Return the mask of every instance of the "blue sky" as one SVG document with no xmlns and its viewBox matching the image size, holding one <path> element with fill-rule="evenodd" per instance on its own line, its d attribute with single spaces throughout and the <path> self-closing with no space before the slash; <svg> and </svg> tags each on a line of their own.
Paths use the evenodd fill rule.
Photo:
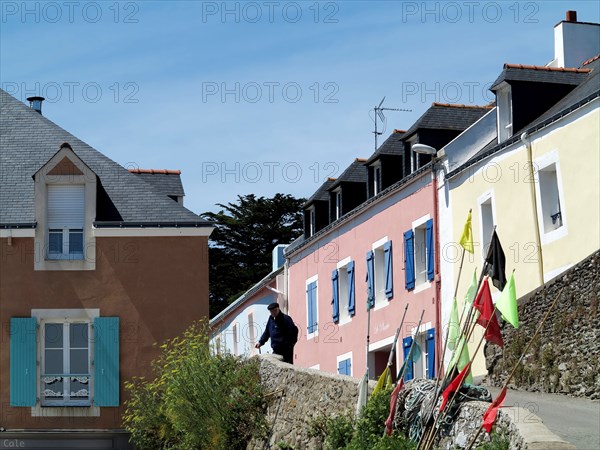
<svg viewBox="0 0 600 450">
<path fill-rule="evenodd" d="M 500 74 L 504 62 L 543 65 L 553 59 L 553 28 L 570 8 L 578 11 L 578 21 L 600 22 L 600 7 L 596 1 L 495 2 L 347 1 L 334 2 L 296 1 L 219 2 L 181 1 L 142 1 L 38 2 L 2 1 L 0 24 L 0 79 L 2 87 L 24 102 L 27 95 L 45 95 L 44 115 L 126 167 L 181 169 L 187 207 L 197 213 L 216 209 L 215 204 L 234 201 L 238 194 L 274 195 L 277 191 L 308 198 L 328 176 L 337 176 L 357 157 L 369 157 L 374 151 L 372 109 L 386 95 L 385 107 L 412 109 L 412 112 L 388 112 L 386 129 L 379 143 L 395 128 L 406 129 L 434 102 L 486 105 L 492 98 L 486 87 Z"/>
</svg>

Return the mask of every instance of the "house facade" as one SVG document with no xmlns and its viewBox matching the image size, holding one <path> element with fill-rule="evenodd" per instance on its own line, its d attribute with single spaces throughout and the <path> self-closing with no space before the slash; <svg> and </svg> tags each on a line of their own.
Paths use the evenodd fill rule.
<svg viewBox="0 0 600 450">
<path fill-rule="evenodd" d="M 0 90 L 0 184 L 0 319 L 3 335 L 0 345 L 0 390 L 2 438 L 15 440 L 22 448 L 52 446 L 64 448 L 128 448 L 128 438 L 122 427 L 123 402 L 126 396 L 123 383 L 135 376 L 152 377 L 150 362 L 158 355 L 157 343 L 176 336 L 195 320 L 208 316 L 208 238 L 213 226 L 182 206 L 183 189 L 176 190 L 176 199 L 170 198 L 157 179 L 150 181 L 142 178 L 153 174 L 130 172 L 5 92 Z M 182 186 L 177 172 L 157 171 L 160 176 L 171 177 L 166 184 Z"/>
<path fill-rule="evenodd" d="M 438 180 L 447 200 L 438 204 L 443 242 L 448 243 L 446 257 L 442 259 L 442 296 L 445 300 L 442 310 L 443 323 L 447 323 L 458 274 L 460 251 L 458 243 L 468 213 L 471 209 L 475 255 L 466 254 L 458 289 L 459 304 L 467 291 L 475 270 L 479 276 L 492 233 L 495 228 L 506 256 L 506 273 L 514 270 L 519 297 L 531 292 L 579 262 L 600 248 L 600 162 L 598 149 L 600 145 L 599 76 L 600 62 L 597 57 L 600 29 L 598 24 L 581 24 L 572 20 L 559 23 L 556 28 L 557 58 L 548 67 L 505 64 L 492 89 L 496 93 L 497 106 L 487 120 L 444 148 L 439 154 L 445 170 L 438 173 Z M 472 365 L 474 375 L 484 375 L 487 371 L 482 350 Z M 591 44 L 595 52 L 587 62 L 579 52 Z M 470 348 L 472 353 L 483 331 L 477 327 Z M 580 32 L 567 34 L 564 42 L 559 31 L 565 27 L 572 31 L 580 25 Z M 578 55 L 576 67 L 564 67 L 564 60 L 573 60 L 573 52 Z M 497 299 L 499 292 L 492 286 L 492 296 Z M 580 45 L 573 41 L 575 34 L 581 41 Z"/>
<path fill-rule="evenodd" d="M 385 367 L 406 307 L 407 315 L 396 344 L 392 371 L 399 369 L 414 339 L 422 351 L 422 357 L 408 365 L 406 377 L 435 377 L 441 345 L 441 334 L 438 326 L 440 310 L 439 242 L 437 238 L 437 189 L 430 155 L 419 154 L 413 150 L 415 144 L 443 146 L 489 111 L 490 107 L 470 107 L 434 103 L 414 125 L 406 131 L 396 130 L 368 160 L 356 159 L 337 179 L 329 179 L 305 202 L 305 234 L 286 248 L 289 313 L 300 328 L 300 337 L 295 349 L 295 363 L 305 367 L 360 377 L 368 369 L 370 378 L 377 378 Z"/>
</svg>

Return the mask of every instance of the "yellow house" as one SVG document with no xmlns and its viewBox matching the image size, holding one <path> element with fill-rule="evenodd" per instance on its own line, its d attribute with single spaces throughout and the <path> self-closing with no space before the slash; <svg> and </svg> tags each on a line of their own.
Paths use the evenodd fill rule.
<svg viewBox="0 0 600 450">
<path fill-rule="evenodd" d="M 495 227 L 506 257 L 506 276 L 514 270 L 518 298 L 529 293 L 587 257 L 600 248 L 600 60 L 597 56 L 586 62 L 578 69 L 513 65 L 505 64 L 502 73 L 491 88 L 496 94 L 496 107 L 437 154 L 441 163 L 438 173 L 442 287 L 442 323 L 447 324 L 452 299 L 457 285 L 459 308 L 476 270 L 479 278 L 487 248 Z M 458 243 L 468 214 L 471 209 L 475 254 L 466 254 L 459 279 L 462 249 Z M 487 374 L 482 350 L 473 363 L 473 376 Z M 482 327 L 477 327 L 468 349 L 472 355 L 483 331 Z M 500 293 L 490 284 L 494 301 Z"/>
</svg>

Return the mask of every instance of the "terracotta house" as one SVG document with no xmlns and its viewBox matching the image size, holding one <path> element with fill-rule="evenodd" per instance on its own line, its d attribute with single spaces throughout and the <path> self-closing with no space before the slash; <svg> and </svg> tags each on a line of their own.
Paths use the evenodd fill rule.
<svg viewBox="0 0 600 450">
<path fill-rule="evenodd" d="M 0 349 L 0 391 L 2 439 L 13 439 L 19 448 L 128 448 L 128 438 L 122 427 L 124 382 L 134 376 L 151 376 L 150 361 L 157 356 L 157 343 L 180 334 L 193 320 L 208 316 L 208 238 L 213 226 L 184 207 L 179 171 L 127 170 L 41 115 L 40 99 L 33 99 L 31 108 L 0 90 L 0 322 L 2 326 Z"/>
</svg>

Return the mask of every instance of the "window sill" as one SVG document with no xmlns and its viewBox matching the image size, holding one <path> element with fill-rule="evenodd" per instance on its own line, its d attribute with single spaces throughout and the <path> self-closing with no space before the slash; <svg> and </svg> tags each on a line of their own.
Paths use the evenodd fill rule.
<svg viewBox="0 0 600 450">
<path fill-rule="evenodd" d="M 85 259 L 44 259 L 34 262 L 34 270 L 39 271 L 72 271 L 95 270 L 95 260 L 91 259 Z"/>
<path fill-rule="evenodd" d="M 424 282 L 419 283 L 421 284 L 416 285 L 414 289 L 413 290 L 413 294 L 416 294 L 421 292 L 431 287 L 431 281 L 426 281 Z"/>
<path fill-rule="evenodd" d="M 34 417 L 100 417 L 100 407 L 94 406 L 43 406 L 39 405 L 31 408 L 31 416 Z"/>
<path fill-rule="evenodd" d="M 545 233 L 541 234 L 541 241 L 542 245 L 546 245 L 550 243 L 560 239 L 568 235 L 568 231 L 567 227 L 563 222 L 563 225 L 556 229 Z"/>
</svg>

